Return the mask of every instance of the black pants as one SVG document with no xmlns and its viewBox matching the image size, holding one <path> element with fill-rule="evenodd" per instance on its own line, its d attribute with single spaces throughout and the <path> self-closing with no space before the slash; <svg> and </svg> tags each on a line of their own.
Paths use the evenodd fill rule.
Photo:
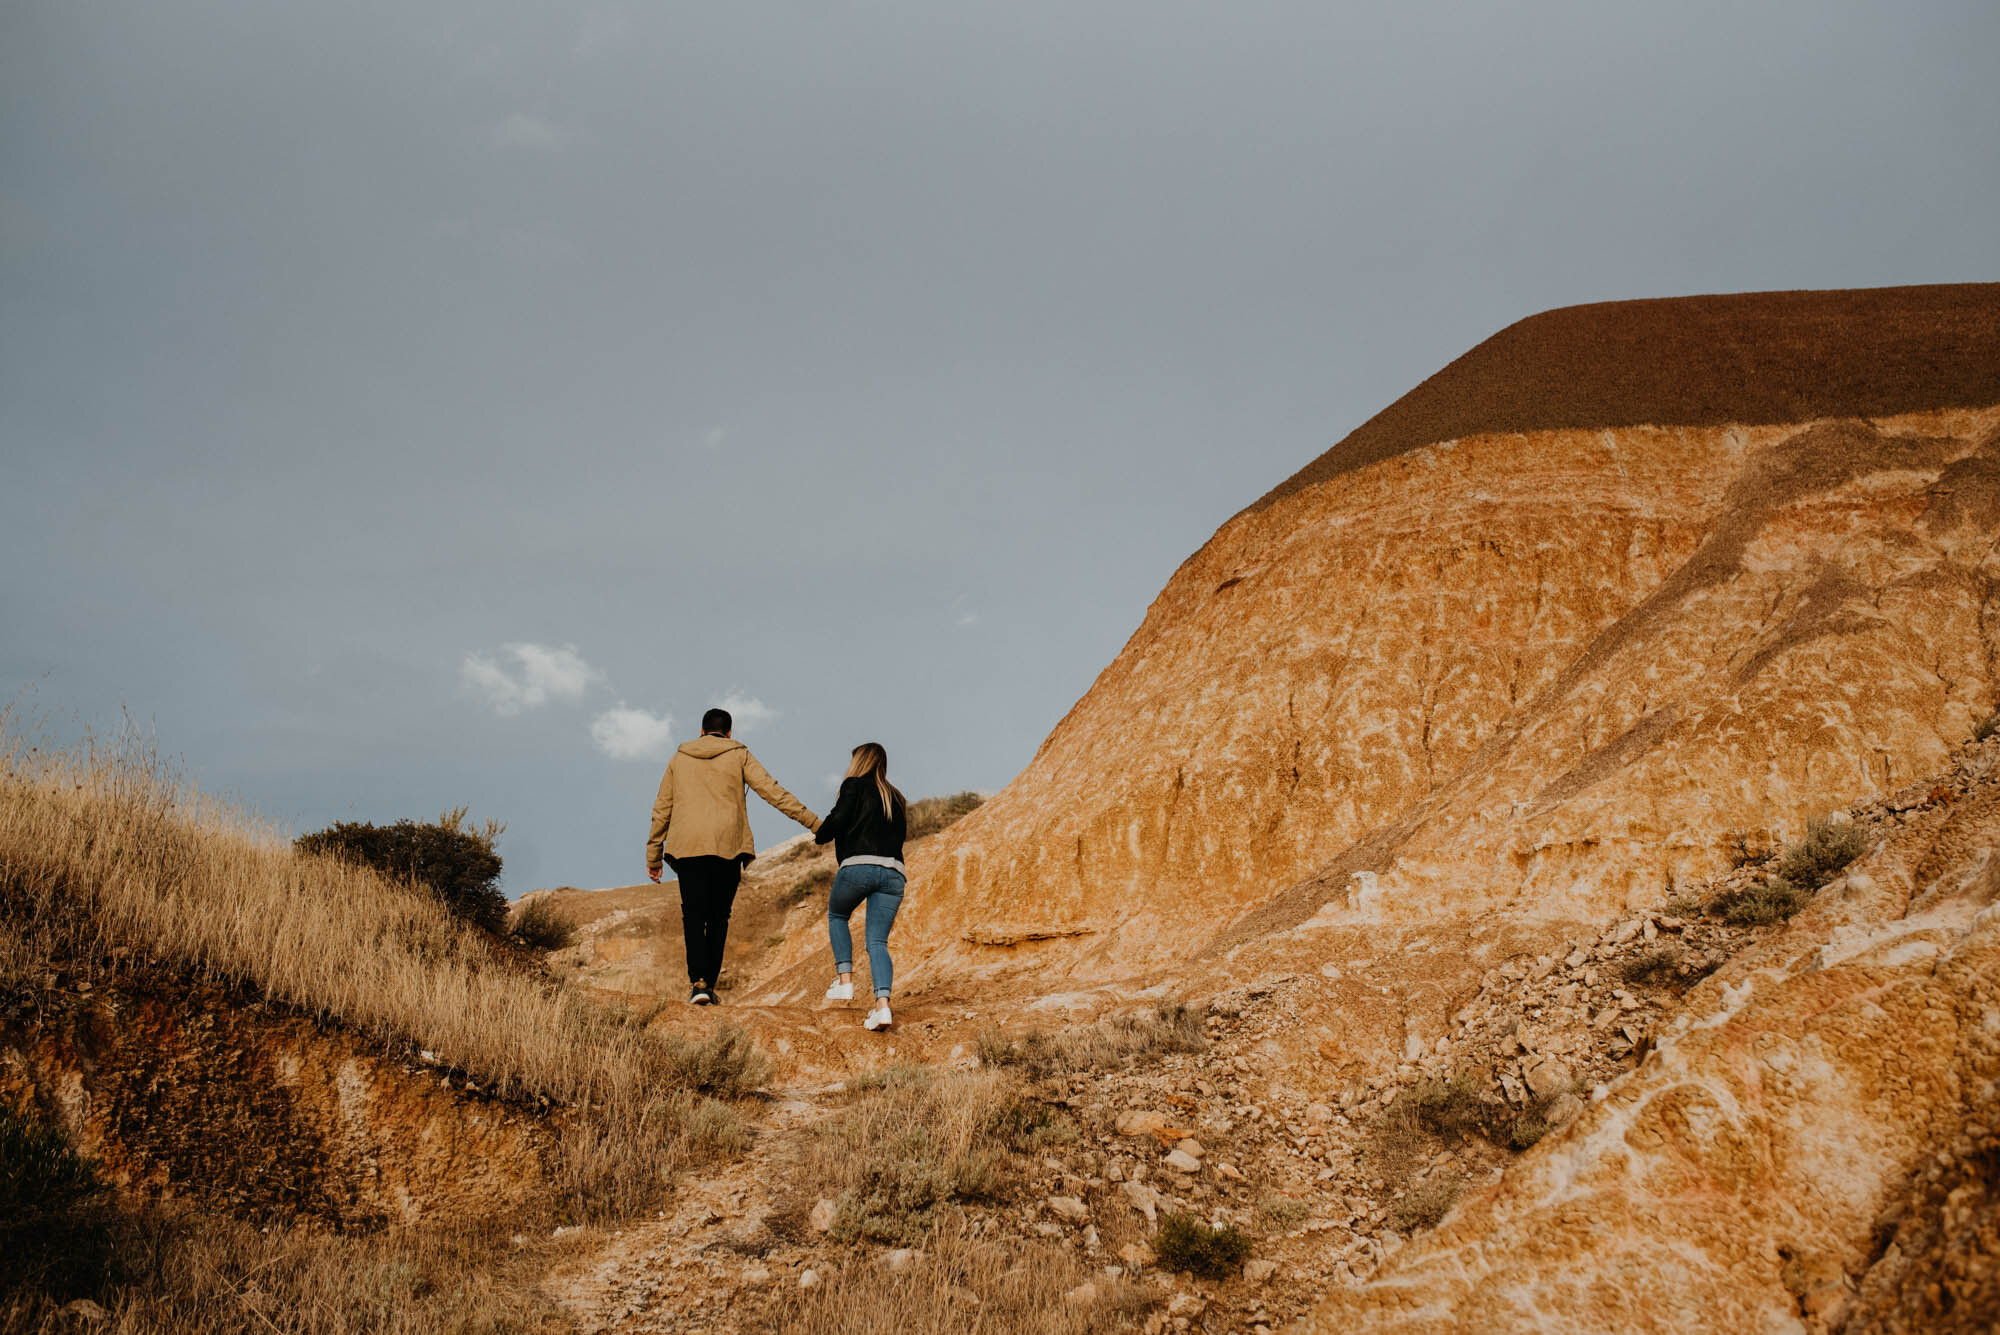
<svg viewBox="0 0 2000 1335">
<path fill-rule="evenodd" d="M 743 866 L 737 860 L 711 856 L 677 858 L 674 867 L 679 886 L 688 972 L 692 987 L 712 988 L 718 981 L 732 908 Z"/>
</svg>

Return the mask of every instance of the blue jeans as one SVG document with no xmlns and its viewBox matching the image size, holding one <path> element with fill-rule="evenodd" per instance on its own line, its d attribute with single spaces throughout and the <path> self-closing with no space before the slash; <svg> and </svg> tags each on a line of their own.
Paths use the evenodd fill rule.
<svg viewBox="0 0 2000 1335">
<path fill-rule="evenodd" d="M 852 972 L 853 946 L 848 920 L 856 908 L 866 903 L 865 939 L 875 994 L 878 998 L 890 997 L 893 968 L 886 941 L 904 897 L 905 876 L 891 867 L 863 864 L 839 868 L 829 894 L 828 931 L 838 973 Z"/>
</svg>

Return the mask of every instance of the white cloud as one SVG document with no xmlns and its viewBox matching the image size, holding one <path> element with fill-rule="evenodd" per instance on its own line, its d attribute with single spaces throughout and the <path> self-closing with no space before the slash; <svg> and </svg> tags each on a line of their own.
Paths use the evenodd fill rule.
<svg viewBox="0 0 2000 1335">
<path fill-rule="evenodd" d="M 590 723 L 590 733 L 599 750 L 611 758 L 624 760 L 656 758 L 669 752 L 673 748 L 674 724 L 671 715 L 657 715 L 643 709 L 632 708 L 621 700 L 616 707 L 599 713 Z"/>
<path fill-rule="evenodd" d="M 774 721 L 780 716 L 780 711 L 767 706 L 759 699 L 747 696 L 738 691 L 732 690 L 721 699 L 719 706 L 731 713 L 734 731 L 744 732 Z"/>
<path fill-rule="evenodd" d="M 492 141 L 496 148 L 535 151 L 551 151 L 560 149 L 568 144 L 571 137 L 543 118 L 516 111 L 500 121 L 493 128 Z"/>
<path fill-rule="evenodd" d="M 532 643 L 512 643 L 501 646 L 500 659 L 511 660 L 512 668 L 482 653 L 468 653 L 461 666 L 461 679 L 466 686 L 483 694 L 492 708 L 501 715 L 513 715 L 554 700 L 576 700 L 602 679 L 602 674 L 582 659 L 573 645 L 553 647 Z"/>
</svg>

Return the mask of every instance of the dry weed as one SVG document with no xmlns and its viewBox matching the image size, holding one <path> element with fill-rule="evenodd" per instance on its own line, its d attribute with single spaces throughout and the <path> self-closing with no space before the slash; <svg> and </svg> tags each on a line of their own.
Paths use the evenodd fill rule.
<svg viewBox="0 0 2000 1335">
<path fill-rule="evenodd" d="M 1045 1243 L 1003 1245 L 978 1239 L 961 1219 L 947 1218 L 929 1234 L 916 1264 L 904 1274 L 891 1274 L 876 1261 L 857 1261 L 830 1275 L 818 1289 L 784 1291 L 770 1312 L 769 1328 L 793 1335 L 874 1335 L 885 1330 L 923 1331 L 928 1335 L 987 1335 L 993 1331 L 1028 1335 L 1086 1335 L 1138 1328 L 1137 1317 L 1164 1301 L 1165 1290 L 1092 1276 L 1074 1249 Z"/>
<path fill-rule="evenodd" d="M 1120 1068 L 1170 1053 L 1199 1051 L 1207 1046 L 1198 1012 L 1183 1003 L 1170 1003 L 1145 1013 L 1115 1016 L 1083 1028 L 1052 1034 L 1036 1028 L 1011 1041 L 995 1031 L 982 1032 L 976 1041 L 982 1063 L 989 1066 L 1017 1066 L 1032 1079 L 1044 1079 L 1055 1075 Z"/>
</svg>

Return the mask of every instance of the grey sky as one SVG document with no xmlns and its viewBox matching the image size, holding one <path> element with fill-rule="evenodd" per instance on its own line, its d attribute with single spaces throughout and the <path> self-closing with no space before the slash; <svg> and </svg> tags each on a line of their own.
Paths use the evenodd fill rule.
<svg viewBox="0 0 2000 1335">
<path fill-rule="evenodd" d="M 1220 522 L 1462 350 L 1517 317 L 1568 302 L 1715 291 L 1994 279 L 2000 198 L 2000 6 L 1977 2 L 1691 4 L 899 4 L 551 5 L 13 0 L 0 8 L 0 688 L 65 735 L 132 711 L 197 778 L 297 827 L 471 808 L 507 820 L 508 889 L 636 881 L 659 755 L 622 759 L 665 713 L 685 738 L 705 705 L 731 691 L 774 712 L 745 735 L 781 780 L 821 810 L 851 744 L 878 738 L 911 793 L 1002 785 L 1123 643 L 1168 575 Z M 759 807 L 764 841 L 794 828 Z"/>
</svg>

